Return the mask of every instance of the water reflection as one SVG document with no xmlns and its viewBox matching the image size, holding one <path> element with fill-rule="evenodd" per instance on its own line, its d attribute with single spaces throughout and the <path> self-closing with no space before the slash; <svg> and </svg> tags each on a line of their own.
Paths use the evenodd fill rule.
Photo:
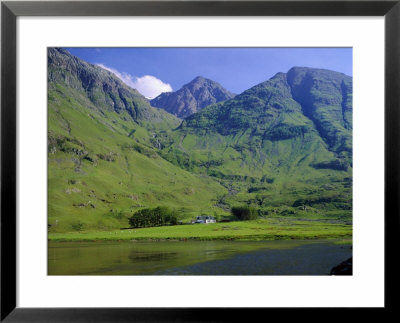
<svg viewBox="0 0 400 323">
<path fill-rule="evenodd" d="M 351 256 L 352 250 L 348 247 L 344 248 L 327 241 L 292 241 L 223 241 L 149 242 L 49 242 L 48 255 L 48 275 L 55 275 L 327 275 L 332 267 Z"/>
<path fill-rule="evenodd" d="M 135 263 L 139 261 L 161 261 L 168 260 L 179 255 L 175 252 L 169 252 L 153 253 L 149 253 L 133 251 L 129 256 L 129 259 L 133 260 L 131 261 Z"/>
</svg>

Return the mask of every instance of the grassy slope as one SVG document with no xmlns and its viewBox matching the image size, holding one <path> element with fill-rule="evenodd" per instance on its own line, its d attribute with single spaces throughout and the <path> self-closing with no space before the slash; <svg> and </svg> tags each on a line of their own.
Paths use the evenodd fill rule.
<svg viewBox="0 0 400 323">
<path fill-rule="evenodd" d="M 180 216 L 185 218 L 204 213 L 211 214 L 222 211 L 213 206 L 221 195 L 227 190 L 211 179 L 192 174 L 164 160 L 148 145 L 154 131 L 144 124 L 140 125 L 112 112 L 98 112 L 81 91 L 65 87 L 60 84 L 53 84 L 49 89 L 49 130 L 49 153 L 48 182 L 49 186 L 48 217 L 51 232 L 58 232 L 88 230 L 108 230 L 127 226 L 127 217 L 138 208 L 165 205 L 177 210 Z M 168 120 L 152 126 L 157 130 L 172 127 L 174 120 Z"/>
<path fill-rule="evenodd" d="M 322 139 L 318 130 L 313 122 L 303 114 L 301 106 L 293 100 L 283 74 L 278 74 L 275 78 L 252 88 L 229 101 L 208 107 L 185 120 L 180 128 L 160 136 L 160 141 L 165 143 L 165 147 L 161 153 L 167 160 L 192 172 L 214 176 L 223 185 L 229 189 L 229 193 L 220 200 L 220 204 L 228 208 L 235 205 L 249 204 L 258 208 L 262 214 L 271 216 L 282 215 L 295 215 L 303 217 L 322 217 L 342 219 L 351 222 L 352 212 L 352 193 L 351 188 L 352 168 L 336 169 L 312 166 L 337 161 L 337 153 L 329 149 L 329 144 Z M 295 129 L 304 129 L 303 133 L 292 135 Z"/>
</svg>

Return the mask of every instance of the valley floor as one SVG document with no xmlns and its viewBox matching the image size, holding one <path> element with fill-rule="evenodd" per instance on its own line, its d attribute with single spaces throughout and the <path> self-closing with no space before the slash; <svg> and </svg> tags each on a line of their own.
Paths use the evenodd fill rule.
<svg viewBox="0 0 400 323">
<path fill-rule="evenodd" d="M 47 238 L 51 241 L 71 241 L 130 240 L 241 240 L 270 240 L 309 239 L 344 239 L 351 243 L 352 233 L 352 225 L 343 223 L 332 223 L 332 221 L 313 221 L 291 218 L 271 218 L 251 221 L 233 222 L 221 223 L 182 225 L 120 230 L 106 231 L 87 231 L 64 233 L 49 233 Z"/>
</svg>

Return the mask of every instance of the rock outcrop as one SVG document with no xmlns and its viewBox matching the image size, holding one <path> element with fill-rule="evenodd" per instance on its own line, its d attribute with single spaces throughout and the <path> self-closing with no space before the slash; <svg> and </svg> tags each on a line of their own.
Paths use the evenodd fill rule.
<svg viewBox="0 0 400 323">
<path fill-rule="evenodd" d="M 350 258 L 336 266 L 331 269 L 330 275 L 352 275 L 352 257 Z"/>
</svg>

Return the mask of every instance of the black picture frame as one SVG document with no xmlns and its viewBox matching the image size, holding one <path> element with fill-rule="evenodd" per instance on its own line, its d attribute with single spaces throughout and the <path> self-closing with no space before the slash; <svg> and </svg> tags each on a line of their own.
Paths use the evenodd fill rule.
<svg viewBox="0 0 400 323">
<path fill-rule="evenodd" d="M 396 290 L 399 285 L 396 261 L 398 257 L 399 217 L 400 196 L 399 191 L 400 169 L 399 129 L 400 93 L 400 0 L 388 1 L 272 1 L 103 1 L 99 2 L 81 1 L 66 2 L 48 1 L 5 1 L 1 3 L 1 287 L 1 322 L 155 322 L 198 322 L 202 321 L 229 322 L 239 321 L 244 314 L 248 321 L 253 321 L 271 312 L 283 316 L 295 312 L 303 316 L 304 308 L 185 308 L 16 308 L 17 291 L 16 272 L 16 191 L 17 187 L 16 168 L 17 159 L 16 152 L 16 20 L 18 16 L 384 16 L 385 24 L 385 196 L 385 308 L 364 309 L 370 318 L 379 317 L 382 321 L 382 315 L 396 310 L 397 304 Z M 341 319 L 344 314 L 348 318 L 349 311 L 357 311 L 361 309 L 324 308 L 330 318 Z"/>
</svg>

